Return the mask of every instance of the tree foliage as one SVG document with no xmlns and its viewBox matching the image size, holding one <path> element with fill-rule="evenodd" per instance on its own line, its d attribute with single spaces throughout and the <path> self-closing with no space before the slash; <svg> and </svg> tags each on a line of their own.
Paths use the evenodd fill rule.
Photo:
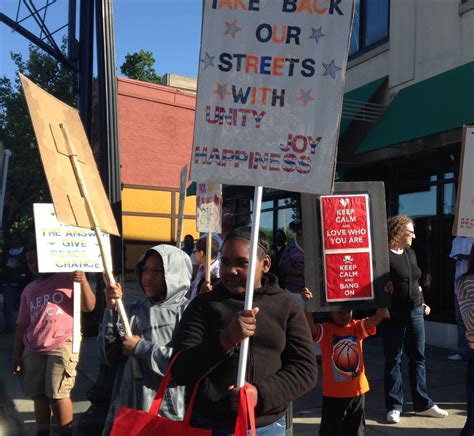
<svg viewBox="0 0 474 436">
<path fill-rule="evenodd" d="M 152 52 L 141 50 L 139 52 L 129 53 L 125 56 L 125 61 L 121 67 L 121 73 L 129 78 L 157 84 L 163 84 L 163 76 L 157 75 L 154 67 L 155 59 Z"/>
<path fill-rule="evenodd" d="M 11 80 L 4 75 L 0 80 L 0 138 L 3 142 L 4 146 L 12 151 L 8 173 L 7 188 L 4 217 L 4 230 L 24 232 L 32 223 L 32 204 L 38 202 L 51 202 L 50 196 L 28 110 L 19 79 Z M 34 46 L 30 44 L 28 60 L 24 60 L 21 54 L 11 54 L 12 59 L 15 63 L 19 72 L 23 73 L 45 90 L 67 104 L 75 106 L 76 98 L 72 92 L 74 81 L 74 77 L 72 73 L 50 56 Z"/>
</svg>

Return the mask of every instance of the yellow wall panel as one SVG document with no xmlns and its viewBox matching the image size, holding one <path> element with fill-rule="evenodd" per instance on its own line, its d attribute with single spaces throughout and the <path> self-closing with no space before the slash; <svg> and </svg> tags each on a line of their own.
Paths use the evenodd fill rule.
<svg viewBox="0 0 474 436">
<path fill-rule="evenodd" d="M 151 241 L 170 241 L 171 229 L 171 222 L 170 218 L 130 216 L 125 215 L 122 217 L 123 235 L 123 239 L 128 240 Z M 183 231 L 182 235 L 191 234 L 196 238 L 200 237 L 196 227 L 196 223 L 194 219 L 185 219 L 183 223 Z M 178 223 L 176 218 L 175 223 L 175 234 L 177 231 L 177 227 Z M 174 238 L 176 238 L 176 233 Z"/>
<path fill-rule="evenodd" d="M 196 240 L 199 236 L 199 233 L 196 228 L 196 221 L 193 219 L 185 219 L 183 223 L 182 238 L 184 241 L 184 236 L 188 234 L 191 234 Z"/>
<path fill-rule="evenodd" d="M 185 201 L 184 212 L 185 215 L 191 215 L 195 216 L 196 212 L 196 196 L 189 196 L 191 197 L 186 197 Z"/>
<path fill-rule="evenodd" d="M 123 238 L 127 240 L 160 241 L 169 241 L 171 232 L 171 220 L 167 218 L 132 216 L 124 215 L 122 218 Z"/>
<path fill-rule="evenodd" d="M 124 188 L 122 192 L 122 210 L 128 212 L 160 213 L 167 214 L 171 214 L 171 196 L 173 193 L 169 191 L 162 191 L 139 189 Z"/>
</svg>

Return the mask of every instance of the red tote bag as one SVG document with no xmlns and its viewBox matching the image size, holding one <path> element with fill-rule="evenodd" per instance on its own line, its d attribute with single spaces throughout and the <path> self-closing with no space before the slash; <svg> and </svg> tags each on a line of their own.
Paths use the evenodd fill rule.
<svg viewBox="0 0 474 436">
<path fill-rule="evenodd" d="M 190 402 L 187 408 L 183 421 L 174 421 L 164 417 L 158 416 L 162 401 L 171 377 L 171 368 L 177 356 L 176 355 L 169 365 L 161 382 L 149 412 L 142 411 L 125 407 L 119 408 L 114 421 L 110 436 L 169 436 L 211 436 L 212 430 L 191 427 L 190 420 L 195 399 L 198 390 L 199 384 L 198 382 L 193 391 Z"/>
</svg>

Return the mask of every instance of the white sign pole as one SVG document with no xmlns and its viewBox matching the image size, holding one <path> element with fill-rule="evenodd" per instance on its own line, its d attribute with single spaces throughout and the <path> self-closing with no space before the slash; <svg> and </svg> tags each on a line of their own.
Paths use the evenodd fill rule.
<svg viewBox="0 0 474 436">
<path fill-rule="evenodd" d="M 255 272 L 255 267 L 257 259 L 258 237 L 259 233 L 261 212 L 262 196 L 263 187 L 257 186 L 255 188 L 253 208 L 253 216 L 251 232 L 249 267 L 249 273 L 247 277 L 245 302 L 244 307 L 245 310 L 251 310 L 253 303 Z M 249 342 L 247 337 L 241 344 L 237 381 L 237 387 L 242 387 L 245 382 L 245 378 L 247 362 Z"/>
<path fill-rule="evenodd" d="M 79 353 L 81 341 L 81 284 L 74 281 L 73 284 L 73 322 L 72 345 L 72 353 Z"/>
<path fill-rule="evenodd" d="M 184 165 L 181 170 L 180 185 L 179 201 L 178 222 L 177 236 L 176 243 L 176 247 L 179 248 L 181 247 L 182 233 L 183 224 L 184 216 L 184 207 L 186 191 L 187 167 L 187 165 Z"/>
<path fill-rule="evenodd" d="M 209 283 L 210 283 L 211 279 L 211 270 L 212 250 L 212 234 L 210 231 L 207 235 L 206 242 L 206 260 L 205 277 L 205 281 Z"/>
</svg>

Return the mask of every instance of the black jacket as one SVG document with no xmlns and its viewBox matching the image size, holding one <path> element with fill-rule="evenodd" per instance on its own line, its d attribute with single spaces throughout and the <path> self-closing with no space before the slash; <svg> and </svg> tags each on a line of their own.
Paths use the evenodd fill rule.
<svg viewBox="0 0 474 436">
<path fill-rule="evenodd" d="M 391 319 L 396 320 L 404 320 L 409 318 L 411 310 L 420 306 L 423 302 L 423 295 L 419 288 L 419 281 L 421 277 L 421 272 L 418 266 L 415 253 L 411 248 L 407 248 L 400 254 L 395 254 L 391 250 L 389 254 L 390 266 L 390 278 L 394 287 L 394 291 L 391 298 L 392 304 L 390 310 Z"/>
<path fill-rule="evenodd" d="M 289 402 L 297 398 L 313 387 L 317 378 L 317 368 L 314 355 L 314 346 L 306 319 L 301 309 L 292 297 L 279 288 L 275 276 L 271 274 L 263 276 L 264 287 L 255 290 L 253 306 L 260 309 L 257 318 L 257 327 L 255 335 L 250 339 L 246 381 L 256 386 L 259 397 L 259 406 L 255 409 L 256 415 L 257 427 L 265 426 L 275 421 L 283 415 Z M 238 369 L 240 346 L 225 354 L 219 343 L 219 333 L 229 325 L 235 313 L 244 309 L 245 295 L 232 295 L 223 284 L 218 284 L 213 292 L 201 294 L 192 301 L 184 313 L 176 332 L 174 353 L 181 352 L 176 361 L 172 370 L 172 377 L 176 383 L 186 385 L 188 394 L 196 382 L 202 377 L 201 384 L 194 408 L 194 412 L 218 422 L 226 423 L 231 425 L 235 424 L 235 415 L 231 411 L 228 387 L 236 384 Z"/>
</svg>

